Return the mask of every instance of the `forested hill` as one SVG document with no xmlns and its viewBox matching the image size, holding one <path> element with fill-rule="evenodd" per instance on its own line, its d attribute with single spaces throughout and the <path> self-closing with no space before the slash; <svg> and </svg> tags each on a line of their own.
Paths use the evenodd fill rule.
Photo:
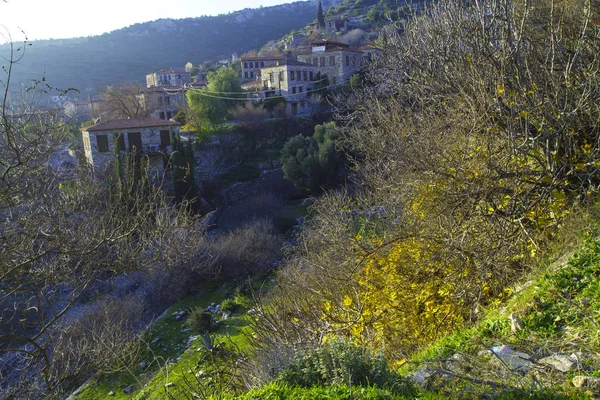
<svg viewBox="0 0 600 400">
<path fill-rule="evenodd" d="M 197 65 L 204 61 L 230 58 L 233 52 L 240 54 L 251 49 L 259 48 L 270 40 L 278 39 L 292 30 L 301 28 L 315 19 L 317 7 L 315 1 L 302 1 L 277 6 L 243 10 L 224 15 L 181 19 L 162 19 L 151 22 L 140 23 L 102 35 L 82 38 L 34 41 L 27 49 L 27 53 L 15 70 L 16 81 L 29 82 L 33 79 L 41 79 L 45 71 L 46 81 L 56 88 L 77 88 L 83 97 L 94 93 L 107 84 L 117 84 L 130 81 L 145 82 L 145 74 L 165 68 L 182 68 L 189 61 Z M 1 45 L 0 55 L 5 55 L 9 49 L 7 45 Z"/>
</svg>

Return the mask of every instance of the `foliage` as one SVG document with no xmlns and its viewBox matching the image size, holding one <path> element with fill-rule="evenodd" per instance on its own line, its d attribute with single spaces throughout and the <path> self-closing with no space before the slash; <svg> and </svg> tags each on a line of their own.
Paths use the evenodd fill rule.
<svg viewBox="0 0 600 400">
<path fill-rule="evenodd" d="M 210 312 L 206 311 L 201 307 L 197 307 L 190 313 L 186 322 L 186 325 L 195 332 L 201 334 L 210 333 L 214 331 L 217 326 L 213 316 Z"/>
<path fill-rule="evenodd" d="M 483 7 L 471 3 L 455 2 L 429 6 L 425 15 L 410 20 L 403 36 L 385 35 L 383 57 L 371 64 L 365 75 L 371 86 L 356 89 L 336 115 L 349 128 L 342 142 L 354 169 L 352 193 L 328 193 L 313 204 L 313 218 L 304 225 L 299 244 L 277 277 L 278 284 L 268 296 L 265 321 L 258 326 L 263 342 L 275 348 L 299 342 L 319 343 L 342 336 L 384 351 L 392 361 L 400 361 L 434 339 L 477 321 L 480 308 L 504 300 L 511 292 L 506 288 L 529 270 L 561 228 L 574 203 L 587 200 L 598 189 L 598 100 L 597 28 L 583 3 L 568 3 L 552 9 L 549 5 L 499 0 Z M 305 160 L 316 147 L 305 139 L 297 138 L 298 160 Z M 547 327 L 550 334 L 560 325 L 542 313 L 534 324 Z M 545 61 L 554 60 L 552 68 Z"/>
<path fill-rule="evenodd" d="M 325 22 L 322 5 L 321 1 L 319 1 L 318 5 L 316 21 L 317 21 L 317 24 L 320 29 L 324 29 L 325 27 Z"/>
<path fill-rule="evenodd" d="M 314 191 L 323 187 L 331 187 L 340 182 L 344 174 L 344 157 L 336 148 L 339 136 L 334 121 L 325 124 L 316 126 L 314 135 L 310 137 L 299 135 L 288 140 L 285 144 L 281 153 L 282 167 L 286 178 L 300 188 L 310 191 Z"/>
<path fill-rule="evenodd" d="M 229 68 L 220 68 L 215 72 L 209 73 L 207 77 L 208 83 L 206 89 L 196 90 L 191 90 L 186 93 L 188 105 L 188 120 L 194 126 L 196 130 L 202 130 L 209 126 L 213 128 L 221 124 L 229 114 L 231 109 L 236 105 L 236 99 L 245 98 L 240 86 L 237 73 L 233 70 Z"/>
<path fill-rule="evenodd" d="M 236 301 L 235 299 L 229 298 L 222 301 L 220 310 L 223 312 L 228 312 L 228 311 L 233 313 L 237 311 L 239 311 L 238 310 L 240 306 Z"/>
<path fill-rule="evenodd" d="M 345 384 L 349 386 L 363 386 L 372 385 L 380 387 L 393 387 L 399 383 L 399 377 L 389 370 L 384 354 L 374 354 L 367 350 L 341 340 L 337 340 L 322 347 L 298 352 L 289 365 L 279 373 L 278 380 L 290 385 L 296 385 L 304 387 L 338 385 Z"/>
<path fill-rule="evenodd" d="M 265 105 L 260 103 L 256 105 L 249 101 L 241 105 L 237 105 L 233 110 L 231 114 L 232 118 L 241 123 L 240 131 L 246 141 L 250 143 L 250 152 L 256 149 L 259 140 L 264 134 L 264 123 L 268 115 Z"/>
<path fill-rule="evenodd" d="M 317 386 L 308 388 L 284 385 L 277 383 L 272 383 L 261 388 L 252 390 L 241 395 L 235 397 L 235 399 L 244 400 L 256 400 L 260 399 L 281 400 L 346 400 L 353 399 L 376 400 L 386 399 L 387 400 L 399 400 L 415 398 L 416 393 L 411 390 L 407 390 L 407 393 L 397 393 L 390 390 L 373 387 L 351 387 L 344 385 L 339 385 L 323 387 Z M 441 399 L 445 397 L 433 396 L 421 398 L 434 399 Z"/>
</svg>

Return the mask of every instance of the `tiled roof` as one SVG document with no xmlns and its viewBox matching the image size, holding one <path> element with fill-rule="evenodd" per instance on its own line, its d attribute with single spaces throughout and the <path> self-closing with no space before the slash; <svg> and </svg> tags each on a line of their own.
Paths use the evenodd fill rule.
<svg viewBox="0 0 600 400">
<path fill-rule="evenodd" d="M 163 120 L 155 118 L 133 118 L 135 119 L 114 120 L 103 122 L 90 126 L 82 128 L 80 130 L 90 132 L 96 131 L 117 130 L 128 129 L 147 128 L 156 127 L 179 126 L 180 124 L 176 122 Z"/>
<path fill-rule="evenodd" d="M 283 60 L 280 60 L 278 64 L 279 65 L 273 65 L 261 68 L 262 69 L 275 68 L 279 66 L 283 66 L 288 65 L 296 66 L 313 67 L 313 65 L 311 64 L 292 59 L 287 59 Z"/>
<path fill-rule="evenodd" d="M 247 57 L 241 57 L 240 60 L 243 61 L 274 61 L 281 60 L 287 58 L 284 56 L 272 56 L 268 57 L 264 56 L 249 56 Z"/>
<path fill-rule="evenodd" d="M 321 40 L 314 41 L 309 44 L 312 46 L 324 45 L 328 46 L 330 45 L 334 46 L 338 46 L 345 47 L 345 48 L 349 47 L 349 44 L 341 42 L 334 41 L 326 39 L 319 39 Z"/>
<path fill-rule="evenodd" d="M 159 75 L 168 74 L 190 74 L 190 73 L 184 70 L 176 70 L 172 68 L 171 68 L 167 70 L 162 70 L 148 74 L 148 75 L 155 74 Z"/>
</svg>

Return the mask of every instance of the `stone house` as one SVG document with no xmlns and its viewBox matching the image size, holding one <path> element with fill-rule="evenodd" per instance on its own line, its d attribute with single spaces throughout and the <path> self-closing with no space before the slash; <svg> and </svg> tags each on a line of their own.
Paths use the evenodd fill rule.
<svg viewBox="0 0 600 400">
<path fill-rule="evenodd" d="M 349 24 L 347 20 L 339 19 L 327 19 L 329 20 L 325 20 L 325 30 L 328 32 L 344 32 L 348 30 L 349 26 Z"/>
<path fill-rule="evenodd" d="M 300 115 L 307 115 L 311 113 L 312 109 L 310 94 L 314 86 L 314 82 L 317 76 L 318 69 L 313 65 L 291 59 L 285 59 L 277 62 L 275 65 L 267 67 L 261 69 L 263 92 L 264 98 L 279 96 L 285 97 L 286 103 L 286 114 L 293 116 Z"/>
<path fill-rule="evenodd" d="M 80 123 L 85 121 L 89 121 L 92 117 L 90 106 L 91 101 L 85 100 L 70 100 L 65 102 L 63 106 L 65 115 L 70 119 L 76 122 Z"/>
<path fill-rule="evenodd" d="M 246 57 L 241 57 L 241 77 L 242 81 L 254 81 L 261 80 L 261 68 L 269 67 L 275 65 L 278 61 L 286 60 L 286 56 L 268 56 L 264 57 L 256 56 L 248 56 Z"/>
<path fill-rule="evenodd" d="M 116 120 L 102 122 L 87 127 L 81 128 L 85 157 L 88 163 L 96 170 L 103 170 L 112 163 L 114 155 L 114 145 L 118 146 L 120 152 L 132 152 L 138 155 L 147 155 L 150 160 L 150 167 L 154 169 L 160 169 L 164 168 L 167 156 L 172 153 L 171 140 L 171 133 L 179 135 L 180 123 L 153 118 L 136 118 L 138 119 Z"/>
<path fill-rule="evenodd" d="M 305 63 L 311 64 L 316 67 L 321 74 L 326 74 L 331 85 L 334 85 L 347 82 L 359 69 L 363 60 L 363 52 L 359 50 L 351 49 L 348 44 L 324 39 L 311 43 L 311 50 L 297 55 L 298 60 Z"/>
<path fill-rule="evenodd" d="M 181 110 L 185 109 L 186 103 L 185 88 L 174 86 L 165 86 L 163 87 L 151 87 L 146 89 L 141 100 L 143 103 L 143 108 L 149 111 L 152 118 L 157 118 L 163 120 L 168 120 L 174 117 Z"/>
<path fill-rule="evenodd" d="M 185 70 L 176 70 L 172 68 L 168 70 L 163 70 L 156 72 L 151 73 L 146 75 L 146 84 L 148 88 L 153 87 L 172 86 L 176 86 L 181 87 L 188 83 L 190 83 L 192 80 L 191 74 Z"/>
</svg>

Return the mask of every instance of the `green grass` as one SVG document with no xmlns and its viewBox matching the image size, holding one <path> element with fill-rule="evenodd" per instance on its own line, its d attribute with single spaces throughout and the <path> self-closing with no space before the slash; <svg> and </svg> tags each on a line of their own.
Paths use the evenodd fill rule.
<svg viewBox="0 0 600 400">
<path fill-rule="evenodd" d="M 186 327 L 183 321 L 177 321 L 175 316 L 171 315 L 176 311 L 192 309 L 196 307 L 205 307 L 213 303 L 220 303 L 227 295 L 232 287 L 212 284 L 204 288 L 202 295 L 186 297 L 169 308 L 161 319 L 152 326 L 145 336 L 146 350 L 135 365 L 129 370 L 98 377 L 79 394 L 74 398 L 85 400 L 110 398 L 119 399 L 165 399 L 165 383 L 172 382 L 182 388 L 185 374 L 197 364 L 200 358 L 200 352 L 195 351 L 203 345 L 196 339 L 188 349 L 187 343 L 188 338 L 197 333 L 189 331 L 185 332 Z M 222 341 L 241 348 L 247 345 L 248 317 L 243 314 L 234 316 L 220 327 L 214 336 L 217 341 Z M 122 389 L 134 385 L 134 390 L 131 394 L 124 393 Z M 144 361 L 148 366 L 143 370 L 140 365 Z M 111 390 L 115 395 L 109 397 Z"/>
<path fill-rule="evenodd" d="M 226 397 L 229 400 L 320 400 L 349 400 L 353 399 L 374 400 L 379 400 L 430 399 L 443 399 L 444 397 L 431 393 L 421 393 L 415 390 L 409 389 L 403 392 L 396 392 L 388 389 L 372 387 L 329 386 L 327 387 L 312 387 L 308 388 L 283 385 L 272 383 L 262 388 L 253 390 L 242 395 Z"/>
</svg>

